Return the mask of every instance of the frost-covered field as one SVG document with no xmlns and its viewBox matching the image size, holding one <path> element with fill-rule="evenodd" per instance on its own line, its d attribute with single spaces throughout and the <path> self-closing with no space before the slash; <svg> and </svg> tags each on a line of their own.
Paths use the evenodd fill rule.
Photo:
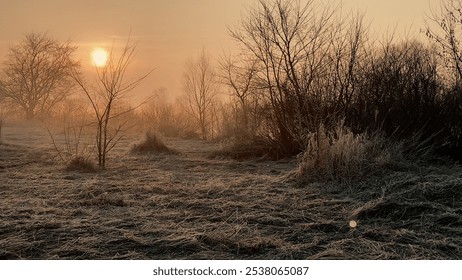
<svg viewBox="0 0 462 280">
<path fill-rule="evenodd" d="M 254 160 L 242 161 L 220 158 L 210 158 L 209 153 L 220 148 L 220 144 L 196 140 L 164 139 L 165 144 L 179 152 L 177 154 L 135 155 L 129 153 L 130 145 L 141 139 L 143 135 L 133 135 L 124 139 L 110 155 L 107 169 L 93 173 L 67 172 L 56 156 L 47 131 L 37 126 L 3 126 L 0 150 L 0 258 L 9 259 L 313 259 L 462 259 L 462 168 L 455 166 L 416 166 L 378 171 L 366 178 L 354 181 L 322 182 L 295 179 L 296 159 L 276 161 Z M 349 220 L 357 221 L 357 228 L 350 228 Z"/>
</svg>

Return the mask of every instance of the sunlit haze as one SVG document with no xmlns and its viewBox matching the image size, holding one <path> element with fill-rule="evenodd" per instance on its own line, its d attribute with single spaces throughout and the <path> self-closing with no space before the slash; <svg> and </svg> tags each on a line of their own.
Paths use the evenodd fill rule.
<svg viewBox="0 0 462 280">
<path fill-rule="evenodd" d="M 215 58 L 234 48 L 234 42 L 230 39 L 228 29 L 237 25 L 241 17 L 256 2 L 252 0 L 200 0 L 196 1 L 184 0 L 145 0 L 135 1 L 121 0 L 83 1 L 59 0 L 29 1 L 8 1 L 2 0 L 0 12 L 0 60 L 4 60 L 8 46 L 21 40 L 25 32 L 47 32 L 50 36 L 59 40 L 70 40 L 78 46 L 78 58 L 85 67 L 102 59 L 102 55 L 97 59 L 88 57 L 95 48 L 109 47 L 114 43 L 124 43 L 129 33 L 138 44 L 137 53 L 131 69 L 137 73 L 144 73 L 156 69 L 136 91 L 138 95 L 148 96 L 156 89 L 163 87 L 172 95 L 176 96 L 182 93 L 181 81 L 185 62 L 191 57 L 196 56 L 203 48 Z M 344 13 L 360 11 L 366 13 L 365 22 L 370 24 L 371 34 L 376 35 L 395 29 L 399 34 L 410 33 L 415 36 L 424 24 L 423 20 L 431 5 L 436 5 L 438 1 L 418 0 L 391 0 L 387 1 L 377 0 L 344 0 L 342 8 Z"/>
</svg>

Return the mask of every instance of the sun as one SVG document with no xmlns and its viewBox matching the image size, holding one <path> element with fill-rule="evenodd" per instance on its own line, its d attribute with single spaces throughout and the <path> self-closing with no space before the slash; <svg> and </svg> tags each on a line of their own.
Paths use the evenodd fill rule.
<svg viewBox="0 0 462 280">
<path fill-rule="evenodd" d="M 108 53 L 105 49 L 101 48 L 95 48 L 91 53 L 91 57 L 92 61 L 96 67 L 103 67 L 106 65 L 108 58 Z"/>
</svg>

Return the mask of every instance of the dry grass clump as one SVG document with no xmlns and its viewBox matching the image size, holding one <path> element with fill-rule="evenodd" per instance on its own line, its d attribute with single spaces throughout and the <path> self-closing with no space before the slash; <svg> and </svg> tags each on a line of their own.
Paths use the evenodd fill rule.
<svg viewBox="0 0 462 280">
<path fill-rule="evenodd" d="M 387 138 L 382 134 L 378 132 L 370 134 L 368 133 L 355 134 L 341 123 L 332 131 L 328 131 L 321 125 L 317 133 L 312 133 L 307 136 L 307 143 L 306 148 L 300 159 L 296 173 L 297 177 L 303 177 L 309 175 L 318 174 L 320 177 L 333 179 L 338 178 L 350 178 L 360 176 L 374 168 L 402 164 L 404 161 L 402 142 L 395 142 Z"/>
<path fill-rule="evenodd" d="M 141 142 L 136 144 L 131 148 L 131 152 L 134 153 L 140 154 L 149 153 L 174 153 L 175 151 L 166 146 L 156 134 L 152 131 L 148 131 L 145 136 L 144 140 Z"/>
<path fill-rule="evenodd" d="M 94 164 L 88 157 L 80 156 L 76 156 L 76 157 L 70 160 L 66 165 L 66 171 L 75 171 L 91 173 L 92 172 L 96 172 L 96 168 Z"/>
</svg>

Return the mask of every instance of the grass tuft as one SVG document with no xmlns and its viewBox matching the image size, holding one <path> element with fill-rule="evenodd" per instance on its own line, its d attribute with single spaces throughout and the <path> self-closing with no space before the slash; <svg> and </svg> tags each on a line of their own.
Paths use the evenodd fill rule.
<svg viewBox="0 0 462 280">
<path fill-rule="evenodd" d="M 66 171 L 76 171 L 89 173 L 96 172 L 96 168 L 94 164 L 89 158 L 81 156 L 77 156 L 69 161 L 66 166 Z"/>
<path fill-rule="evenodd" d="M 131 148 L 131 152 L 136 154 L 155 153 L 174 153 L 175 151 L 166 146 L 160 139 L 153 131 L 148 131 L 145 136 L 144 140 L 141 142 L 136 144 Z"/>
<path fill-rule="evenodd" d="M 357 178 L 377 168 L 403 165 L 406 162 L 403 154 L 403 143 L 394 141 L 387 138 L 380 132 L 355 134 L 341 123 L 332 131 L 328 131 L 321 125 L 318 132 L 309 134 L 307 138 L 307 143 L 305 151 L 301 155 L 296 173 L 297 177 L 300 178 L 317 174 L 318 177 L 330 179 L 348 179 Z"/>
</svg>

